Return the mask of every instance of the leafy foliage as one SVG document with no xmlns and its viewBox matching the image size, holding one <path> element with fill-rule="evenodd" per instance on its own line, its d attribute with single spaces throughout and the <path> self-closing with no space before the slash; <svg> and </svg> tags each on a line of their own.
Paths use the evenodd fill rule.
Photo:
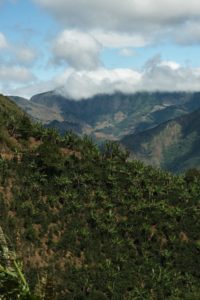
<svg viewBox="0 0 200 300">
<path fill-rule="evenodd" d="M 56 131 L 31 124 L 27 137 L 18 132 L 18 142 L 21 146 L 17 158 L 15 154 L 10 159 L 2 158 L 0 162 L 0 222 L 13 244 L 23 263 L 28 282 L 36 295 L 43 294 L 42 299 L 62 300 L 73 299 L 111 299 L 115 300 L 150 299 L 199 299 L 200 291 L 199 279 L 200 273 L 198 266 L 200 262 L 200 214 L 199 210 L 200 188 L 200 175 L 193 171 L 181 176 L 176 176 L 144 165 L 138 161 L 130 161 L 127 154 L 115 143 L 106 143 L 101 150 L 87 137 L 80 138 L 70 132 L 61 137 Z"/>
<path fill-rule="evenodd" d="M 39 300 L 39 298 L 37 298 L 31 295 L 30 291 L 29 286 L 21 270 L 21 266 L 19 264 L 16 259 L 15 253 L 9 251 L 4 233 L 1 227 L 0 228 L 0 299 L 3 300 L 17 299 L 26 300 Z"/>
</svg>

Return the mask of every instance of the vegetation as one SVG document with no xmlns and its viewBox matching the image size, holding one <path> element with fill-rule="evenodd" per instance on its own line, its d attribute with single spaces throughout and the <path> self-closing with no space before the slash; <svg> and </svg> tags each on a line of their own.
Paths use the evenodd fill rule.
<svg viewBox="0 0 200 300">
<path fill-rule="evenodd" d="M 127 154 L 115 143 L 107 142 L 101 150 L 86 136 L 80 138 L 70 132 L 62 136 L 52 129 L 45 129 L 38 125 L 34 125 L 20 112 L 16 111 L 13 103 L 14 111 L 6 116 L 7 123 L 2 122 L 2 130 L 7 134 L 0 162 L 0 224 L 14 246 L 16 254 L 23 263 L 24 269 L 31 291 L 42 299 L 58 300 L 103 299 L 123 300 L 142 299 L 153 300 L 200 299 L 200 268 L 200 213 L 199 209 L 200 189 L 200 174 L 198 170 L 190 170 L 185 175 L 177 176 L 144 165 L 138 161 L 130 161 Z M 10 117 L 13 121 L 14 131 L 9 129 Z M 4 109 L 0 101 L 1 114 Z M 8 142 L 12 142 L 12 148 Z"/>
<path fill-rule="evenodd" d="M 40 121 L 49 127 L 56 128 L 62 133 L 69 129 L 79 134 L 88 134 L 98 141 L 107 139 L 110 140 L 120 140 L 125 136 L 133 133 L 137 133 L 154 127 L 166 121 L 193 111 L 200 108 L 200 93 L 168 92 L 140 92 L 132 94 L 124 94 L 119 92 L 111 95 L 105 94 L 97 95 L 91 98 L 80 101 L 74 101 L 62 96 L 57 92 L 52 91 L 33 96 L 30 101 L 16 97 L 11 97 L 21 108 L 33 117 L 36 121 Z"/>
<path fill-rule="evenodd" d="M 7 244 L 6 238 L 3 231 L 1 227 L 0 228 L 0 300 L 20 299 L 27 300 L 39 300 L 39 298 L 34 297 L 30 292 L 29 286 L 23 274 L 20 266 L 16 259 L 16 257 L 15 253 L 10 251 Z"/>
<path fill-rule="evenodd" d="M 171 120 L 151 129 L 145 131 L 139 134 L 134 134 L 127 136 L 122 140 L 122 144 L 129 148 L 135 158 L 142 160 L 147 164 L 150 164 L 175 173 L 183 172 L 190 168 L 200 168 L 200 108 L 192 113 L 187 114 L 181 117 Z"/>
</svg>

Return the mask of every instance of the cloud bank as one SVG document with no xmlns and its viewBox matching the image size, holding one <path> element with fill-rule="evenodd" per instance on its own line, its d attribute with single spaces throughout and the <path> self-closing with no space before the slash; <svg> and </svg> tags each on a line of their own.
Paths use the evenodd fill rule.
<svg viewBox="0 0 200 300">
<path fill-rule="evenodd" d="M 140 91 L 147 91 L 151 92 L 156 91 L 199 91 L 200 83 L 200 68 L 194 68 L 184 67 L 173 61 L 163 61 L 159 55 L 157 55 L 145 63 L 144 67 L 140 70 L 137 70 L 125 68 L 107 69 L 103 67 L 93 70 L 78 70 L 71 68 L 69 68 L 63 73 L 49 81 L 41 82 L 36 82 L 24 88 L 19 88 L 15 90 L 10 90 L 10 93 L 13 93 L 30 98 L 34 94 L 54 89 L 60 94 L 68 98 L 79 101 L 80 100 L 89 98 L 97 94 L 112 94 L 116 92 L 129 93 L 134 93 Z M 1 71 L 0 73 L 0 79 L 1 77 Z"/>
<path fill-rule="evenodd" d="M 133 93 L 139 91 L 199 91 L 200 85 L 200 68 L 189 68 L 180 66 L 178 63 L 171 61 L 162 61 L 160 57 L 156 56 L 145 64 L 143 70 L 139 71 L 131 69 L 116 69 L 108 70 L 103 68 L 93 71 L 84 71 L 78 72 L 74 70 L 69 71 L 61 77 L 58 81 L 58 83 L 63 86 L 57 91 L 66 97 L 78 100 L 90 97 L 100 93 L 106 93 L 111 94 L 116 92 L 129 93 Z"/>
<path fill-rule="evenodd" d="M 149 26 L 150 25 L 157 26 L 169 24 L 177 24 L 189 19 L 200 18 L 200 3 L 196 0 L 185 1 L 179 0 L 142 0 L 109 0 L 111 1 L 103 0 L 76 0 L 75 4 L 70 0 L 35 0 L 35 2 L 41 5 L 49 11 L 65 24 L 64 25 L 82 28 L 103 28 L 107 30 L 111 30 L 132 31 L 139 27 L 141 24 Z"/>
<path fill-rule="evenodd" d="M 113 93 L 117 91 L 125 93 L 131 93 L 142 90 L 151 91 L 159 90 L 164 91 L 195 91 L 200 90 L 200 69 L 195 61 L 196 67 L 184 66 L 184 58 L 180 59 L 182 65 L 174 61 L 172 50 L 167 59 L 162 60 L 160 56 L 155 56 L 142 67 L 145 57 L 150 57 L 155 52 L 162 52 L 166 45 L 175 47 L 177 55 L 178 44 L 182 50 L 186 46 L 192 47 L 200 44 L 200 2 L 196 0 L 185 1 L 181 0 L 109 0 L 55 0 L 30 0 L 46 13 L 51 14 L 59 27 L 51 34 L 48 30 L 46 34 L 46 40 L 41 40 L 45 49 L 37 45 L 38 49 L 25 44 L 15 45 L 0 31 L 0 56 L 0 87 L 4 87 L 7 92 L 29 97 L 36 93 L 54 89 L 68 97 L 77 100 L 90 97 L 99 93 Z M 129 58 L 136 56 L 140 58 L 140 53 L 144 57 L 138 64 Z M 133 65 L 139 65 L 140 69 L 126 67 L 131 61 Z M 38 58 L 39 48 L 45 57 Z M 159 45 L 160 49 L 156 51 L 155 45 Z M 8 71 L 10 66 L 14 72 Z M 30 84 L 26 83 L 30 80 Z"/>
<path fill-rule="evenodd" d="M 143 46 L 149 43 L 149 41 L 156 42 L 165 39 L 171 39 L 173 42 L 182 44 L 199 43 L 200 39 L 199 26 L 200 28 L 200 2 L 196 0 L 185 1 L 179 0 L 128 0 L 94 0 L 76 0 L 75 3 L 71 0 L 35 0 L 35 2 L 48 11 L 60 22 L 67 28 L 72 28 L 92 33 L 105 47 L 114 46 L 120 47 L 121 42 L 125 45 L 121 47 L 138 46 Z"/>
</svg>

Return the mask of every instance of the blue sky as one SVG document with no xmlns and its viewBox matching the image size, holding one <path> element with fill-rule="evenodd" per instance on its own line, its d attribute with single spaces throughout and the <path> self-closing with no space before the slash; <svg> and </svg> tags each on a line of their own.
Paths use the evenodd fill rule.
<svg viewBox="0 0 200 300">
<path fill-rule="evenodd" d="M 139 90 L 200 90 L 200 61 L 199 57 L 200 35 L 200 3 L 196 0 L 185 3 L 179 0 L 146 0 L 142 2 L 138 0 L 108 0 L 56 0 L 0 0 L 0 57 L 1 61 L 0 68 L 0 88 L 2 93 L 30 97 L 34 94 L 57 88 L 68 96 L 79 99 L 103 92 L 111 93 L 117 90 L 124 92 L 133 92 Z"/>
</svg>

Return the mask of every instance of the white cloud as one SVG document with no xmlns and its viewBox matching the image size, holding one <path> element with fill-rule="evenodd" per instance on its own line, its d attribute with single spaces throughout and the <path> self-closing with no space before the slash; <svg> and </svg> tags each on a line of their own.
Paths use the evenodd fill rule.
<svg viewBox="0 0 200 300">
<path fill-rule="evenodd" d="M 57 38 L 54 43 L 53 49 L 54 57 L 54 62 L 61 62 L 66 61 L 68 64 L 76 69 L 88 69 L 88 70 L 97 68 L 100 64 L 99 58 L 101 47 L 99 43 L 95 39 L 92 35 L 76 30 L 64 30 Z"/>
<path fill-rule="evenodd" d="M 179 44 L 184 45 L 188 45 L 199 44 L 200 42 L 200 22 L 194 21 L 188 21 L 181 26 L 179 32 L 175 31 L 174 35 L 174 40 Z M 179 33 L 181 32 L 182 34 Z"/>
<path fill-rule="evenodd" d="M 13 52 L 16 57 L 18 63 L 19 62 L 23 64 L 29 64 L 33 62 L 36 58 L 37 54 L 36 55 L 36 51 L 34 51 L 34 50 L 27 47 L 17 47 L 19 48 L 15 48 L 10 51 L 14 51 Z"/>
<path fill-rule="evenodd" d="M 132 33 L 134 34 L 127 33 L 108 31 L 98 30 L 94 30 L 90 32 L 95 38 L 103 47 L 114 48 L 118 48 L 137 47 L 143 47 L 150 43 L 150 39 L 146 36 L 145 38 L 143 35 Z"/>
<path fill-rule="evenodd" d="M 31 72 L 30 70 L 24 67 L 16 66 L 12 66 L 12 67 L 5 65 L 1 65 L 0 68 L 0 92 L 7 95 L 18 95 L 17 91 L 30 84 L 34 82 L 36 78 L 35 77 Z M 36 83 L 34 87 L 37 87 Z"/>
<path fill-rule="evenodd" d="M 7 39 L 4 34 L 0 32 L 0 50 L 4 50 L 6 49 L 5 55 L 2 55 L 1 59 L 1 63 L 5 63 L 9 65 L 26 65 L 30 64 L 36 59 L 37 55 L 37 51 L 34 49 L 30 48 L 26 46 L 23 46 L 19 44 L 13 43 L 7 40 Z"/>
<path fill-rule="evenodd" d="M 8 94 L 10 90 L 26 85 L 32 82 L 36 79 L 35 75 L 32 72 L 30 65 L 36 57 L 36 52 L 32 49 L 28 48 L 28 47 L 15 44 L 7 40 L 3 33 L 0 32 L 0 51 L 2 48 L 2 52 L 0 64 L 0 89 L 2 93 Z"/>
<path fill-rule="evenodd" d="M 136 53 L 133 49 L 129 48 L 124 48 L 120 50 L 119 53 L 121 56 L 128 57 L 135 56 L 136 54 Z"/>
<path fill-rule="evenodd" d="M 181 66 L 174 61 L 162 61 L 160 56 L 156 56 L 146 63 L 142 71 L 137 71 L 133 69 L 115 69 L 109 70 L 102 67 L 94 70 L 76 70 L 72 68 L 66 70 L 63 74 L 48 81 L 40 81 L 36 80 L 32 83 L 18 88 L 13 88 L 7 89 L 9 93 L 26 97 L 31 97 L 32 95 L 54 89 L 59 93 L 71 99 L 78 100 L 91 97 L 97 94 L 111 94 L 118 91 L 124 93 L 132 93 L 140 91 L 200 91 L 200 68 L 190 68 Z M 14 72 L 12 79 L 16 80 L 18 72 Z M 0 81 L 5 72 L 0 71 Z M 6 77 L 10 78 L 9 73 Z"/>
<path fill-rule="evenodd" d="M 181 68 L 180 64 L 176 63 L 178 62 L 170 61 L 160 61 L 159 66 L 168 67 L 172 70 L 174 70 L 174 71 L 179 69 L 180 68 Z"/>
<path fill-rule="evenodd" d="M 111 94 L 116 91 L 127 92 L 131 92 L 135 89 L 141 78 L 141 74 L 136 71 L 129 69 L 117 69 L 109 70 L 102 68 L 92 71 L 83 71 L 77 72 L 73 70 L 69 71 L 69 70 L 58 79 L 58 84 L 63 86 L 59 90 L 60 92 L 68 97 L 79 100 L 79 99 L 86 98 L 90 97 L 96 94 L 103 93 Z"/>
<path fill-rule="evenodd" d="M 171 61 L 162 61 L 160 56 L 156 56 L 148 62 L 146 64 L 142 74 L 142 79 L 140 83 L 137 88 L 138 90 L 157 91 L 200 91 L 200 68 L 189 68 L 180 66 L 178 63 Z"/>
<path fill-rule="evenodd" d="M 8 43 L 3 33 L 0 32 L 0 49 L 3 49 L 8 47 Z"/>
<path fill-rule="evenodd" d="M 15 66 L 12 67 L 12 68 L 9 66 L 0 66 L 0 81 L 3 82 L 7 82 L 12 83 L 10 82 L 19 83 L 26 83 L 29 81 L 33 80 L 34 78 L 33 74 L 27 69 L 23 67 Z"/>
<path fill-rule="evenodd" d="M 149 41 L 145 40 L 142 36 L 134 34 L 119 33 L 113 32 L 106 32 L 99 30 L 93 30 L 89 32 L 85 32 L 80 30 L 68 30 L 66 29 L 60 33 L 53 43 L 53 63 L 59 64 L 68 63 L 69 66 L 74 68 L 78 70 L 92 70 L 97 68 L 101 66 L 100 55 L 102 49 L 107 47 L 108 48 L 123 48 L 120 53 L 121 55 L 126 56 L 132 56 L 135 52 L 129 47 L 142 47 L 146 45 Z"/>
<path fill-rule="evenodd" d="M 144 26 L 167 24 L 172 24 L 183 22 L 186 20 L 200 17 L 200 2 L 196 0 L 185 1 L 181 0 L 142 0 L 109 0 L 111 1 L 103 0 L 76 0 L 75 3 L 70 0 L 35 0 L 35 2 L 41 5 L 48 10 L 60 20 L 62 20 L 64 24 L 71 26 L 82 28 L 103 28 L 107 30 L 113 30 L 132 31 L 141 24 Z"/>
<path fill-rule="evenodd" d="M 53 15 L 60 22 L 67 28 L 73 28 L 80 31 L 90 33 L 94 38 L 100 42 L 103 47 L 121 48 L 138 47 L 143 47 L 151 43 L 171 40 L 173 42 L 184 45 L 200 43 L 200 2 L 196 0 L 185 1 L 181 0 L 112 0 L 76 0 L 75 3 L 70 0 L 33 0 L 38 4 Z"/>
<path fill-rule="evenodd" d="M 145 63 L 144 68 L 145 72 L 147 72 L 154 69 L 155 67 L 158 68 L 168 68 L 175 71 L 176 70 L 182 67 L 181 66 L 181 65 L 174 61 L 166 60 L 162 60 L 160 54 L 158 54 L 154 56 Z"/>
<path fill-rule="evenodd" d="M 8 87 L 6 87 L 5 92 L 3 89 L 3 93 L 9 95 L 15 95 L 29 99 L 30 98 L 34 95 L 45 92 L 51 90 L 55 89 L 57 85 L 56 82 L 57 81 L 43 81 L 35 80 L 35 81 L 29 84 L 16 86 L 16 85 L 14 86 L 12 85 Z"/>
<path fill-rule="evenodd" d="M 111 94 L 117 91 L 125 93 L 133 93 L 139 91 L 200 91 L 200 68 L 188 68 L 180 66 L 177 62 L 171 61 L 162 61 L 160 57 L 156 56 L 145 64 L 143 71 L 138 71 L 131 69 L 117 69 L 109 70 L 102 68 L 91 71 L 80 71 L 78 72 L 72 69 L 68 70 L 57 79 L 57 85 L 61 86 L 63 87 L 58 89 L 59 93 L 76 100 L 90 97 L 100 93 L 106 93 Z"/>
<path fill-rule="evenodd" d="M 53 67 L 68 65 L 68 70 L 57 78 L 44 82 L 34 79 L 32 74 L 25 66 L 30 65 L 35 61 L 37 54 L 34 49 L 9 43 L 4 35 L 0 32 L 0 49 L 6 48 L 6 60 L 10 59 L 11 68 L 6 65 L 5 58 L 0 67 L 0 81 L 4 82 L 19 83 L 25 84 L 29 80 L 34 82 L 17 88 L 16 92 L 29 94 L 36 93 L 60 86 L 63 93 L 75 99 L 87 98 L 98 93 L 112 93 L 116 91 L 127 93 L 143 90 L 151 91 L 158 90 L 167 90 L 171 91 L 182 90 L 200 90 L 200 68 L 185 68 L 172 60 L 162 61 L 159 55 L 147 62 L 142 70 L 124 69 L 119 68 L 111 70 L 104 68 L 100 60 L 101 51 L 106 48 L 115 48 L 120 55 L 129 57 L 136 54 L 134 48 L 147 46 L 160 41 L 175 42 L 182 45 L 200 44 L 200 2 L 196 0 L 185 1 L 181 0 L 76 0 L 33 0 L 46 10 L 53 14 L 65 29 L 52 41 L 52 57 Z M 40 69 L 45 65 L 41 61 Z M 165 48 L 165 43 L 160 46 Z"/>
</svg>

